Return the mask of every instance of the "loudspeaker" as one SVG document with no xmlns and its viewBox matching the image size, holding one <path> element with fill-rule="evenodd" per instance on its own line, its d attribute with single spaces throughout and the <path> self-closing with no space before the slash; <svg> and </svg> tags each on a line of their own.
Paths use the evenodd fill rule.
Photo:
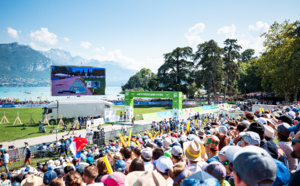
<svg viewBox="0 0 300 186">
<path fill-rule="evenodd" d="M 94 131 L 93 139 L 99 139 L 100 137 L 100 132 L 98 131 Z"/>
</svg>

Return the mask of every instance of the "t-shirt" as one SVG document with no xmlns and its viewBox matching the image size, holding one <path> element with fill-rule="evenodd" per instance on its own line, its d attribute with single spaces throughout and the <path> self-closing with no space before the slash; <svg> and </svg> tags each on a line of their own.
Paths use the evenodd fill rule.
<svg viewBox="0 0 300 186">
<path fill-rule="evenodd" d="M 209 163 L 215 161 L 219 162 L 218 156 L 214 156 L 212 157 L 211 157 L 205 162 Z"/>
<path fill-rule="evenodd" d="M 298 160 L 292 157 L 291 154 L 293 150 L 293 149 L 290 142 L 286 142 L 280 141 L 277 145 L 283 150 L 287 157 L 289 166 L 289 171 L 294 170 L 296 170 L 298 164 Z"/>
<path fill-rule="evenodd" d="M 229 182 L 225 180 L 224 180 L 221 186 L 231 186 Z"/>
<path fill-rule="evenodd" d="M 5 154 L 4 155 L 4 163 L 9 163 L 9 154 L 7 153 Z"/>
<path fill-rule="evenodd" d="M 3 186 L 8 185 L 6 186 L 10 185 L 11 182 L 9 181 L 11 180 L 7 180 L 1 183 L 2 185 Z"/>
<path fill-rule="evenodd" d="M 27 150 L 26 153 L 26 154 L 25 158 L 28 159 L 30 158 L 31 154 L 31 150 Z"/>
<path fill-rule="evenodd" d="M 1 156 L 3 159 L 4 155 L 5 148 L 0 148 Z"/>
<path fill-rule="evenodd" d="M 62 154 L 63 153 L 65 152 L 65 144 L 63 143 L 59 146 L 62 148 L 60 149 Z"/>
</svg>

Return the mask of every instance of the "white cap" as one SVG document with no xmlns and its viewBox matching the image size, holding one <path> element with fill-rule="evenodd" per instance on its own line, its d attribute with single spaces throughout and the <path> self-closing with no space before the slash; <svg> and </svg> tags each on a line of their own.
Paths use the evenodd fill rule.
<svg viewBox="0 0 300 186">
<path fill-rule="evenodd" d="M 230 146 L 230 148 L 229 148 L 225 151 L 225 155 L 227 159 L 231 162 L 233 162 L 234 158 L 234 155 L 242 149 L 240 146 Z"/>
<path fill-rule="evenodd" d="M 156 165 L 157 170 L 163 173 L 168 173 L 168 170 L 173 166 L 173 162 L 172 161 L 169 157 L 163 156 L 161 156 L 156 162 L 155 167 Z"/>
<path fill-rule="evenodd" d="M 274 133 L 274 129 L 271 127 L 267 125 L 264 125 L 265 131 L 264 133 L 266 137 L 271 138 L 271 139 L 275 138 Z"/>
<path fill-rule="evenodd" d="M 184 142 L 188 141 L 187 140 L 187 136 L 183 134 L 183 135 L 180 136 L 180 140 Z"/>
<path fill-rule="evenodd" d="M 250 122 L 248 120 L 244 120 L 240 122 L 243 123 L 247 125 L 248 128 L 250 126 Z"/>
<path fill-rule="evenodd" d="M 169 138 L 165 138 L 163 141 L 163 146 L 164 148 L 168 148 L 169 147 L 171 143 L 171 139 Z"/>
<path fill-rule="evenodd" d="M 255 119 L 264 125 L 268 124 L 267 123 L 267 120 L 265 118 L 262 117 Z"/>
</svg>

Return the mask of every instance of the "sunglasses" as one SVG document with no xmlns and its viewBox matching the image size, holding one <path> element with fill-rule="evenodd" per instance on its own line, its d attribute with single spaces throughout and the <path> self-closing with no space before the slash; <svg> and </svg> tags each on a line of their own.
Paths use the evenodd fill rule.
<svg viewBox="0 0 300 186">
<path fill-rule="evenodd" d="M 225 161 L 221 162 L 223 165 L 228 165 L 229 163 L 229 161 Z"/>
<path fill-rule="evenodd" d="M 291 142 L 292 140 L 292 145 L 295 145 L 295 143 L 300 143 L 300 141 L 298 140 L 292 139 Z"/>
</svg>

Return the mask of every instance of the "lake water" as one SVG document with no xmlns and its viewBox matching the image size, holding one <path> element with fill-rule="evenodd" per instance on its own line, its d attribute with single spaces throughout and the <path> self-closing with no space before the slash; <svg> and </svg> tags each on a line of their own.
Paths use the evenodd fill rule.
<svg viewBox="0 0 300 186">
<path fill-rule="evenodd" d="M 26 101 L 30 100 L 34 101 L 45 100 L 54 101 L 52 100 L 62 99 L 67 96 L 56 97 L 51 95 L 50 87 L 0 87 L 0 97 L 1 99 L 6 98 L 16 98 L 20 100 L 21 101 Z M 121 98 L 125 96 L 122 94 L 120 94 L 121 90 L 121 87 L 106 87 L 106 95 L 100 96 L 95 96 L 100 98 L 101 99 L 116 100 Z M 30 94 L 26 94 L 25 91 L 32 93 Z M 42 98 L 37 98 L 40 97 Z"/>
</svg>

